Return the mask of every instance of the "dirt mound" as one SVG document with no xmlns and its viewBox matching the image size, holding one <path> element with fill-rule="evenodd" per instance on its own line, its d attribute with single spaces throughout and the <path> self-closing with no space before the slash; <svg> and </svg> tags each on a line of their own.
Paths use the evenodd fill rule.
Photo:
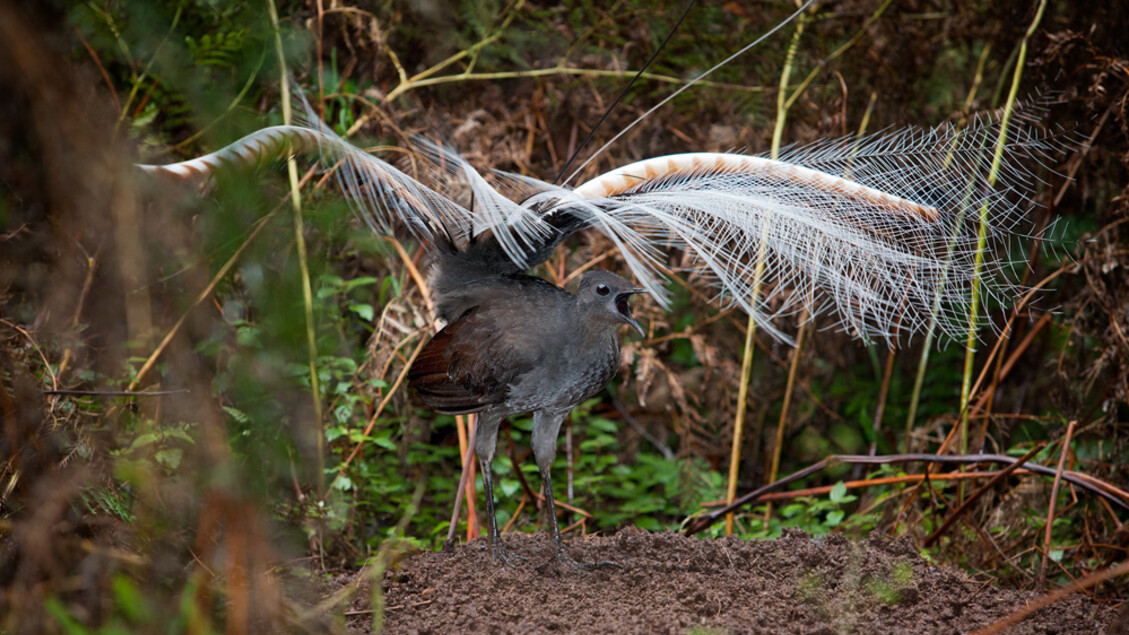
<svg viewBox="0 0 1129 635">
<path fill-rule="evenodd" d="M 515 568 L 492 564 L 480 541 L 445 552 L 421 554 L 404 560 L 384 577 L 384 626 L 388 633 L 459 633 L 600 632 L 633 633 L 732 632 L 783 633 L 959 633 L 989 624 L 1032 600 L 1034 593 L 996 588 L 952 568 L 932 566 L 919 556 L 911 541 L 873 538 L 857 543 L 835 534 L 817 540 L 798 530 L 771 541 L 699 540 L 677 534 L 622 531 L 613 537 L 576 538 L 566 542 L 568 553 L 581 562 L 614 561 L 618 566 L 584 570 L 546 571 L 551 546 L 546 534 L 504 536 L 506 548 L 529 559 Z M 1114 613 L 1076 595 L 1030 617 L 1007 633 L 1100 633 Z M 363 633 L 371 628 L 371 615 L 355 615 L 349 625 Z M 354 610 L 367 608 L 368 593 L 359 595 Z"/>
</svg>

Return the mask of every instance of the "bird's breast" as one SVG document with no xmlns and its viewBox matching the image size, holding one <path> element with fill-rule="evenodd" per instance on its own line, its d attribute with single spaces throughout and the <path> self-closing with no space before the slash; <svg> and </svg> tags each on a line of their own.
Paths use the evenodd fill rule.
<svg viewBox="0 0 1129 635">
<path fill-rule="evenodd" d="M 511 388 L 508 404 L 517 412 L 544 409 L 569 409 L 599 393 L 615 375 L 619 367 L 620 354 L 618 341 L 612 331 L 610 338 L 559 338 L 553 352 L 545 358 L 537 370 L 525 376 Z"/>
<path fill-rule="evenodd" d="M 618 369 L 620 358 L 619 344 L 613 330 L 609 336 L 589 338 L 577 349 L 565 353 L 564 365 L 566 373 L 574 379 L 570 388 L 562 395 L 562 399 L 578 403 L 599 393 L 615 375 Z"/>
</svg>

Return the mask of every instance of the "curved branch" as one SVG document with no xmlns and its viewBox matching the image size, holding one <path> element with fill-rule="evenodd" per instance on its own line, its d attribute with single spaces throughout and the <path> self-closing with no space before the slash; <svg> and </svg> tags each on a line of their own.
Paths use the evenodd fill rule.
<svg viewBox="0 0 1129 635">
<path fill-rule="evenodd" d="M 684 523 L 686 535 L 693 535 L 711 526 L 731 512 L 744 506 L 754 504 L 767 494 L 778 490 L 791 483 L 840 463 L 876 465 L 881 464 L 911 462 L 953 464 L 995 463 L 1013 465 L 1033 473 L 1054 477 L 1059 470 L 1036 463 L 1024 462 L 1014 457 L 996 454 L 938 455 L 927 453 L 910 453 L 882 456 L 852 455 L 831 455 L 812 465 L 770 484 L 761 487 L 737 499 L 733 503 L 705 514 L 690 518 Z M 1066 481 L 1102 497 L 1121 508 L 1129 512 L 1129 494 L 1111 484 L 1084 473 L 1063 470 L 1061 478 Z"/>
</svg>

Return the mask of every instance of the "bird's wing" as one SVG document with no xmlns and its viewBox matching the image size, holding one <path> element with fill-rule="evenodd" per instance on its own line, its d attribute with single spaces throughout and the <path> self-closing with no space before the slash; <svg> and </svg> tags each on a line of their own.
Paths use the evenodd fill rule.
<svg viewBox="0 0 1129 635">
<path fill-rule="evenodd" d="M 419 401 L 430 409 L 447 414 L 465 414 L 501 403 L 506 399 L 511 386 L 546 360 L 546 349 L 551 347 L 551 333 L 546 332 L 550 310 L 557 310 L 571 295 L 546 281 L 524 276 L 495 279 L 494 284 L 478 283 L 481 302 L 440 330 L 418 355 L 409 372 L 409 384 Z"/>
</svg>

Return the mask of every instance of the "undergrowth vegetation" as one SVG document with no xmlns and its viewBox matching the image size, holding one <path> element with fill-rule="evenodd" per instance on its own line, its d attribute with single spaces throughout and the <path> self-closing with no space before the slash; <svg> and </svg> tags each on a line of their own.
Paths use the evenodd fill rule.
<svg viewBox="0 0 1129 635">
<path fill-rule="evenodd" d="M 171 162 L 209 152 L 259 127 L 283 123 L 281 87 L 287 73 L 334 130 L 410 172 L 412 135 L 448 142 L 475 164 L 551 180 L 675 21 L 681 5 L 655 0 L 614 3 L 466 0 L 445 11 L 438 3 L 279 3 L 279 50 L 268 3 L 95 0 L 27 8 L 0 1 L 0 39 L 0 51 L 23 51 L 0 76 L 0 164 L 0 415 L 0 632 L 241 632 L 258 622 L 300 631 L 340 627 L 334 605 L 318 605 L 335 576 L 368 565 L 378 573 L 412 550 L 442 547 L 459 479 L 461 422 L 416 408 L 405 391 L 403 373 L 432 330 L 420 248 L 408 237 L 377 237 L 356 220 L 325 173 L 299 157 L 301 215 L 292 211 L 285 167 L 221 174 L 208 191 L 140 179 L 129 164 Z M 1060 158 L 1029 211 L 1032 232 L 1054 220 L 1050 239 L 1016 246 L 1027 285 L 1045 287 L 1034 304 L 989 306 L 981 320 L 969 414 L 969 452 L 1007 454 L 1125 484 L 1123 425 L 1129 415 L 1129 232 L 1126 228 L 1128 52 L 1122 40 L 1126 9 L 1085 10 L 1058 2 L 1041 17 L 1024 64 L 1023 92 L 1049 96 L 1048 125 L 1063 125 L 1084 142 Z M 708 304 L 709 292 L 673 274 L 671 311 L 645 301 L 638 315 L 649 336 L 626 340 L 625 364 L 609 391 L 572 412 L 554 470 L 570 533 L 680 529 L 687 519 L 724 502 L 746 317 Z M 1055 587 L 1125 559 L 1124 510 L 1080 488 L 1017 471 L 972 499 L 986 479 L 921 479 L 921 462 L 876 466 L 836 464 L 737 514 L 735 532 L 747 538 L 776 537 L 783 531 L 911 534 L 931 558 L 1011 586 Z M 821 6 L 808 15 L 792 61 L 785 143 L 941 121 L 1004 106 L 1022 36 L 1035 16 L 1028 3 L 879 3 L 858 0 Z M 822 330 L 816 321 L 797 349 L 757 335 L 738 481 L 741 493 L 771 482 L 780 437 L 777 475 L 792 474 L 831 454 L 958 451 L 950 437 L 961 424 L 964 342 L 914 343 L 895 351 Z M 643 157 L 697 150 L 768 151 L 792 26 L 655 113 L 584 169 L 589 176 Z M 702 3 L 583 152 L 582 160 L 669 92 L 787 17 L 792 4 Z M 502 431 L 496 465 L 500 523 L 522 532 L 540 528 L 528 418 Z M 606 240 L 584 235 L 536 273 L 562 285 L 587 266 L 626 270 Z M 1111 599 L 1125 594 L 1123 581 L 1097 593 Z M 914 387 L 923 353 L 929 353 L 920 389 Z M 702 535 L 724 535 L 720 522 Z"/>
</svg>

